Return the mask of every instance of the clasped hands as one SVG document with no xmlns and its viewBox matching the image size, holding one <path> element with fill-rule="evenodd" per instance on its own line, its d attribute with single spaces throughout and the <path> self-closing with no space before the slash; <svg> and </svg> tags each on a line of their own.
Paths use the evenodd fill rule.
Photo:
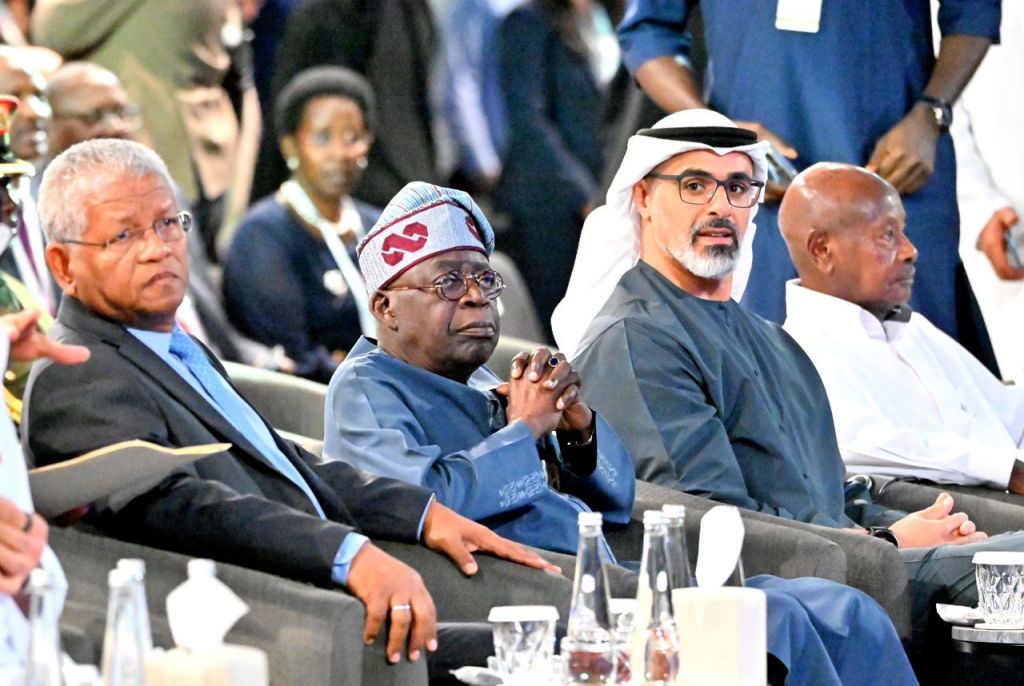
<svg viewBox="0 0 1024 686">
<path fill-rule="evenodd" d="M 584 443 L 590 440 L 594 413 L 583 403 L 580 391 L 581 379 L 562 353 L 554 354 L 546 347 L 539 347 L 533 353 L 521 352 L 512 359 L 508 382 L 494 389 L 509 400 L 506 412 L 508 423 L 521 421 L 530 427 L 536 440 L 554 430 L 571 432 L 577 435 L 577 442 Z"/>
<path fill-rule="evenodd" d="M 967 514 L 962 512 L 953 513 L 954 499 L 949 493 L 944 492 L 939 495 L 934 503 L 925 509 L 910 514 L 893 524 L 890 529 L 896 536 L 901 548 L 929 547 L 941 545 L 956 545 L 972 543 L 986 539 L 989 535 L 978 530 Z M 846 529 L 853 533 L 866 534 L 865 529 Z"/>
</svg>

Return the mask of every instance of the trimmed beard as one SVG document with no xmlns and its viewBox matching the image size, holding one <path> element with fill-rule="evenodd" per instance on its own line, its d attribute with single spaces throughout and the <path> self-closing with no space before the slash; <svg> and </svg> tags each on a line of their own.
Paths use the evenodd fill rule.
<svg viewBox="0 0 1024 686">
<path fill-rule="evenodd" d="M 689 242 L 683 247 L 668 250 L 669 254 L 689 272 L 700 278 L 709 279 L 718 279 L 726 277 L 734 271 L 738 265 L 740 249 L 737 230 L 734 224 L 726 220 L 714 220 L 691 226 Z M 733 233 L 733 243 L 729 245 L 712 245 L 699 252 L 696 246 L 699 232 L 707 228 L 730 228 Z"/>
</svg>

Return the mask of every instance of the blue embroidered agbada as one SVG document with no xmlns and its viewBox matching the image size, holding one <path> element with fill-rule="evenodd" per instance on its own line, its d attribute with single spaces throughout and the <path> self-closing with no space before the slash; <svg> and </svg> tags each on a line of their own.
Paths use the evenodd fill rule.
<svg viewBox="0 0 1024 686">
<path fill-rule="evenodd" d="M 554 438 L 535 441 L 531 430 L 522 422 L 507 423 L 502 402 L 493 391 L 502 381 L 484 365 L 464 384 L 414 366 L 390 355 L 364 337 L 357 343 L 330 382 L 325 413 L 325 456 L 341 460 L 372 473 L 400 479 L 432 489 L 441 503 L 515 541 L 547 550 L 575 554 L 577 546 L 577 513 L 590 510 L 603 512 L 606 524 L 626 524 L 630 518 L 635 489 L 632 461 L 615 433 L 600 416 L 596 416 L 596 457 L 579 458 L 570 450 L 561 450 Z M 548 479 L 557 479 L 557 490 Z"/>
</svg>

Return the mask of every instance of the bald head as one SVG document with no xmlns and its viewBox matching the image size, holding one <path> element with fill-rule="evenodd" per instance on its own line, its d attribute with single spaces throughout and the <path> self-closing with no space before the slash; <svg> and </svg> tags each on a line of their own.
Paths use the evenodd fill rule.
<svg viewBox="0 0 1024 686">
<path fill-rule="evenodd" d="M 138 126 L 138 114 L 116 75 L 102 66 L 87 62 L 71 62 L 64 65 L 53 74 L 46 86 L 53 111 L 53 123 L 51 127 L 51 159 L 76 143 L 96 138 L 112 138 L 131 139 Z"/>
<path fill-rule="evenodd" d="M 882 318 L 896 306 L 907 303 L 910 296 L 917 252 L 904 233 L 905 214 L 897 191 L 882 178 L 862 168 L 847 164 L 819 163 L 799 174 L 788 189 L 780 207 L 779 225 L 800 278 L 801 285 L 857 304 Z"/>
</svg>

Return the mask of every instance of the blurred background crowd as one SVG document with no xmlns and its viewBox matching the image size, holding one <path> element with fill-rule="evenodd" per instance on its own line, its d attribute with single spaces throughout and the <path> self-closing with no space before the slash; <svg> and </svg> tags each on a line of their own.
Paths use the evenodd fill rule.
<svg viewBox="0 0 1024 686">
<path fill-rule="evenodd" d="M 615 35 L 627 12 L 625 0 L 176 0 L 6 0 L 0 8 L 0 90 L 22 100 L 12 131 L 14 155 L 37 166 L 35 178 L 24 178 L 19 238 L 0 262 L 11 287 L 53 313 L 57 292 L 42 261 L 43 241 L 32 208 L 34 188 L 47 161 L 80 139 L 129 136 L 151 146 L 167 161 L 182 204 L 196 216 L 190 247 L 193 281 L 178 317 L 181 326 L 209 344 L 220 357 L 327 381 L 351 345 L 373 327 L 355 261 L 355 248 L 389 199 L 409 181 L 420 180 L 461 188 L 472 194 L 496 225 L 498 253 L 493 262 L 510 286 L 503 299 L 503 335 L 551 343 L 550 315 L 566 291 L 584 219 L 602 199 L 630 134 L 665 114 L 638 86 L 629 71 L 629 46 Z M 1003 9 L 1001 44 L 992 49 L 957 105 L 953 127 L 960 169 L 960 218 L 947 206 L 938 221 L 961 225 L 960 252 L 979 302 L 956 303 L 974 318 L 947 329 L 1007 380 L 1021 370 L 1019 294 L 1024 269 L 1008 260 L 1003 236 L 1017 223 L 1024 196 L 1019 166 L 1021 103 L 1006 87 L 1006 74 L 1021 74 L 1023 17 L 1017 2 Z M 746 31 L 729 30 L 708 3 L 679 3 L 689 6 L 685 33 L 678 36 L 699 93 L 714 107 L 739 120 L 760 120 L 759 112 L 744 112 L 736 97 L 722 98 L 742 71 L 798 69 L 755 45 Z M 756 287 L 749 307 L 780 323 L 779 293 Z M 708 54 L 743 56 L 732 63 L 711 65 Z M 822 121 L 799 124 L 829 131 L 831 114 L 823 110 Z M 817 160 L 796 157 L 798 168 Z"/>
</svg>

